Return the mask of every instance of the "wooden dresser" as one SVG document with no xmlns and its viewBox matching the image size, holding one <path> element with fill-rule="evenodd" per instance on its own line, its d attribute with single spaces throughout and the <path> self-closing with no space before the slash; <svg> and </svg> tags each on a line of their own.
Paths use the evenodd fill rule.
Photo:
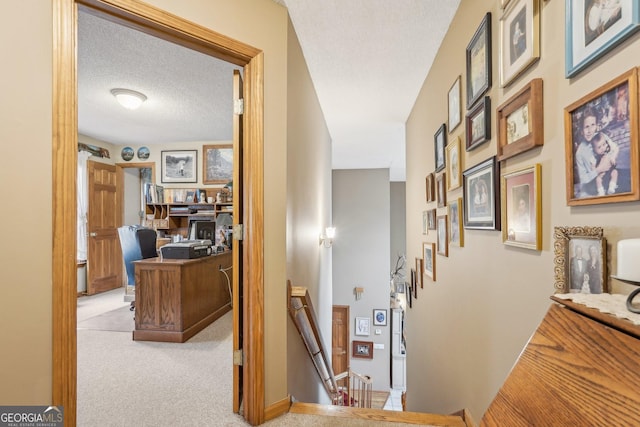
<svg viewBox="0 0 640 427">
<path fill-rule="evenodd" d="M 136 304 L 134 340 L 174 342 L 184 342 L 226 313 L 231 310 L 231 297 L 227 280 L 220 268 L 229 268 L 232 264 L 231 251 L 225 253 L 194 259 L 167 259 L 153 258 L 135 261 Z"/>
<path fill-rule="evenodd" d="M 552 297 L 558 304 L 553 304 L 522 353 L 502 387 L 481 420 L 482 426 L 640 426 L 640 327 L 629 322 L 573 302 Z"/>
</svg>

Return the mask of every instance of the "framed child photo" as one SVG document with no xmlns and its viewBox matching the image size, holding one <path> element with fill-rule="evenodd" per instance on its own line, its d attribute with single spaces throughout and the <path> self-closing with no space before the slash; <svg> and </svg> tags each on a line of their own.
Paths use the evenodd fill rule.
<svg viewBox="0 0 640 427">
<path fill-rule="evenodd" d="M 445 168 L 445 157 L 446 135 L 446 124 L 442 124 L 439 128 L 434 135 L 435 164 L 435 172 L 439 172 Z"/>
<path fill-rule="evenodd" d="M 566 78 L 574 77 L 595 61 L 617 46 L 640 28 L 639 0 L 565 0 L 566 4 L 565 17 L 565 74 Z"/>
<path fill-rule="evenodd" d="M 575 293 L 598 294 L 608 292 L 607 277 L 607 246 L 602 227 L 554 227 L 554 265 L 555 281 L 554 286 L 557 293 Z"/>
<path fill-rule="evenodd" d="M 619 76 L 565 108 L 565 151 L 566 197 L 568 206 L 634 201 L 638 200 L 640 195 L 639 186 L 640 180 L 638 167 L 638 72 L 636 67 Z"/>
<path fill-rule="evenodd" d="M 458 188 L 462 185 L 461 162 L 462 157 L 460 151 L 460 138 L 457 137 L 446 146 L 446 154 L 447 158 L 446 162 L 447 188 L 448 191 Z"/>
<path fill-rule="evenodd" d="M 502 240 L 503 244 L 541 251 L 541 238 L 542 234 L 541 219 L 541 193 L 540 176 L 541 164 L 534 165 L 502 175 L 501 190 L 502 224 Z"/>
<path fill-rule="evenodd" d="M 465 204 L 464 207 L 464 228 L 475 229 L 500 230 L 499 187 L 500 183 L 499 164 L 494 156 L 468 169 L 463 172 L 463 188 Z"/>
<path fill-rule="evenodd" d="M 538 60 L 540 56 L 539 51 L 540 40 L 539 29 L 539 0 L 513 0 L 500 19 L 500 85 L 505 87 L 514 82 L 516 78 Z"/>
<path fill-rule="evenodd" d="M 487 12 L 468 45 L 466 49 L 467 101 L 467 108 L 471 108 L 491 86 L 492 78 L 492 69 L 491 65 L 492 61 L 491 32 L 491 13 Z"/>
</svg>

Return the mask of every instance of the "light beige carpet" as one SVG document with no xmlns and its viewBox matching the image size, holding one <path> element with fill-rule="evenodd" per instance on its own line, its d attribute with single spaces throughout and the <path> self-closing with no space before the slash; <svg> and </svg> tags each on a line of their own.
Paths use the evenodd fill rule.
<svg viewBox="0 0 640 427">
<path fill-rule="evenodd" d="M 135 325 L 134 317 L 136 312 L 130 310 L 129 305 L 109 311 L 105 313 L 94 316 L 77 323 L 77 329 L 81 330 L 111 331 L 120 332 L 133 332 Z"/>
</svg>

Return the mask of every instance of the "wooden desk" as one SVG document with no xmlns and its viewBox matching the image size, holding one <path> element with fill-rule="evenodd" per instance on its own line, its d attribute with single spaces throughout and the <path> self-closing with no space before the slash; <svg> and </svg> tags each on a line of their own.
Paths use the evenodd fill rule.
<svg viewBox="0 0 640 427">
<path fill-rule="evenodd" d="M 151 258 L 134 262 L 135 268 L 135 297 L 136 303 L 134 340 L 172 342 L 185 342 L 231 309 L 231 299 L 226 279 L 223 273 L 219 271 L 220 267 L 227 268 L 232 265 L 231 251 L 220 254 L 194 259 L 169 259 Z"/>
</svg>

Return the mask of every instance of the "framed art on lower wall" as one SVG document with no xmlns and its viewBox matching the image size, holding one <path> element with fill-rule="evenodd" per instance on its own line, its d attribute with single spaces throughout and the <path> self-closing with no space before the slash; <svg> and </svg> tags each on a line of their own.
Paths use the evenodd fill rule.
<svg viewBox="0 0 640 427">
<path fill-rule="evenodd" d="M 536 163 L 535 165 L 511 172 L 502 175 L 501 182 L 502 232 L 502 239 L 504 244 L 536 250 L 541 250 L 541 187 L 540 183 L 541 165 Z"/>
</svg>

